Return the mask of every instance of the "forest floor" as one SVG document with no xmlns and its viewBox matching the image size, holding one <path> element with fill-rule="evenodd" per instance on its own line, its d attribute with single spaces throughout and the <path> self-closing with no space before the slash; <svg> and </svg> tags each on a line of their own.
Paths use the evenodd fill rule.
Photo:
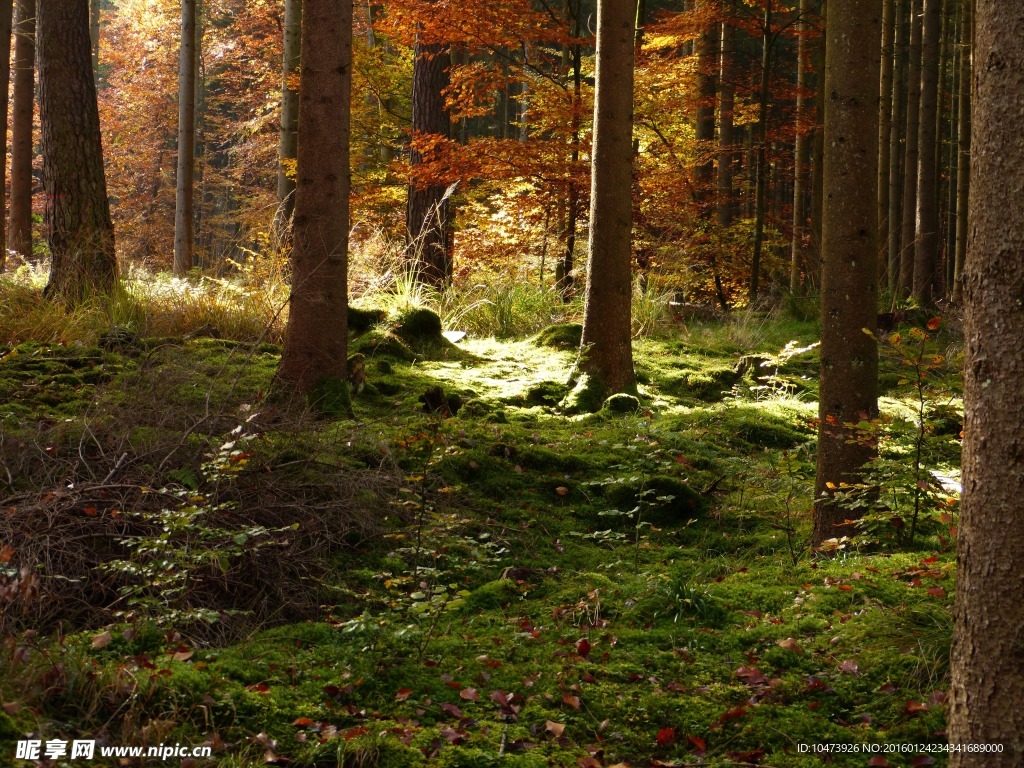
<svg viewBox="0 0 1024 768">
<path fill-rule="evenodd" d="M 942 766 L 953 584 L 959 401 L 936 384 L 917 391 L 918 373 L 956 340 L 924 330 L 903 334 L 922 355 L 883 358 L 883 422 L 864 428 L 882 446 L 881 497 L 849 489 L 850 503 L 874 506 L 860 535 L 826 559 L 808 551 L 818 384 L 815 325 L 751 315 L 740 321 L 672 326 L 636 343 L 640 410 L 567 416 L 562 405 L 575 355 L 570 338 L 472 339 L 423 356 L 379 328 L 352 341 L 365 358 L 367 382 L 353 400 L 354 418 L 273 404 L 266 399 L 280 350 L 274 345 L 215 339 L 104 337 L 99 345 L 26 340 L 0 348 L 0 659 L 0 764 L 10 765 L 18 739 L 96 739 L 107 745 L 210 745 L 214 759 L 52 761 L 46 765 L 253 765 L 486 768 L 493 766 Z M 926 410 L 923 475 L 911 476 L 920 407 Z M 434 386 L 443 387 L 447 410 L 423 412 Z M 908 541 L 915 493 L 920 507 L 913 542 Z"/>
</svg>

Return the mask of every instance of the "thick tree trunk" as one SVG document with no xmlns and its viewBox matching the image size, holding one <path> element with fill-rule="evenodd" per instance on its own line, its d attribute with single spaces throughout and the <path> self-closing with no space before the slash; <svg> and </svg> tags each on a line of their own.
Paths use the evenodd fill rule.
<svg viewBox="0 0 1024 768">
<path fill-rule="evenodd" d="M 879 45 L 881 38 L 881 0 L 830 0 L 826 86 L 829 96 L 825 113 L 825 198 L 821 323 L 819 422 L 813 541 L 815 547 L 830 539 L 855 533 L 846 520 L 855 517 L 855 512 L 832 503 L 833 489 L 843 482 L 855 482 L 864 464 L 873 456 L 873 449 L 857 439 L 855 429 L 849 425 L 877 416 L 877 343 L 863 329 L 875 329 L 877 308 L 877 202 Z"/>
<path fill-rule="evenodd" d="M 10 59 L 12 35 L 13 9 L 13 0 L 0 0 L 0 83 L 8 84 L 10 77 Z M 9 96 L 9 88 L 1 88 L 0 93 L 0 116 L 3 120 L 0 124 L 0 135 L 2 139 L 0 145 L 6 148 L 7 143 Z M 7 247 L 5 226 L 6 218 L 3 214 L 3 207 L 0 203 L 0 272 L 4 270 L 5 264 Z M 0 200 L 5 193 L 6 187 L 6 161 L 0 164 Z"/>
<path fill-rule="evenodd" d="M 96 91 L 92 70 L 88 4 L 77 0 L 47 0 L 38 7 L 37 39 L 39 67 L 39 100 L 42 134 L 44 188 L 46 195 L 45 217 L 52 262 L 45 295 L 77 303 L 92 294 L 105 295 L 113 289 L 117 275 L 113 228 L 108 205 Z"/>
<path fill-rule="evenodd" d="M 886 280 L 891 292 L 896 293 L 899 282 L 900 256 L 902 225 L 903 138 L 906 122 L 906 79 L 909 36 L 909 26 L 910 0 L 897 0 L 896 13 L 896 35 L 894 59 L 894 76 L 892 92 L 892 118 L 890 134 L 890 143 L 888 231 L 887 276 Z"/>
<path fill-rule="evenodd" d="M 599 0 L 598 11 L 589 254 L 585 312 L 581 354 L 581 367 L 608 393 L 632 391 L 636 388 L 631 343 L 631 322 L 632 148 L 634 47 L 634 0 Z"/>
<path fill-rule="evenodd" d="M 734 78 L 735 30 L 727 18 L 721 25 L 719 85 L 719 135 L 716 216 L 718 226 L 724 228 L 731 225 L 735 205 L 733 187 L 733 181 L 736 153 L 735 149 L 736 139 L 734 128 L 735 90 Z"/>
<path fill-rule="evenodd" d="M 182 0 L 178 94 L 179 103 L 178 122 L 175 233 L 173 270 L 176 275 L 184 275 L 194 267 L 194 220 L 195 132 L 196 37 L 196 0 Z"/>
<path fill-rule="evenodd" d="M 889 214 L 889 183 L 893 101 L 895 24 L 896 12 L 896 0 L 883 0 L 879 121 L 878 148 L 879 154 L 877 186 L 878 190 L 878 211 L 877 216 L 880 247 L 884 248 L 888 242 Z M 887 259 L 879 258 L 879 283 L 887 282 Z"/>
<path fill-rule="evenodd" d="M 792 226 L 793 230 L 791 248 L 789 288 L 792 294 L 797 295 L 801 290 L 801 264 L 806 225 L 805 198 L 804 182 L 807 139 L 805 120 L 805 91 L 807 86 L 805 61 L 806 51 L 807 17 L 809 13 L 809 0 L 800 0 L 799 6 L 797 66 L 796 135 L 794 158 L 793 213 Z"/>
<path fill-rule="evenodd" d="M 905 297 L 910 295 L 914 284 L 914 268 L 917 231 L 916 225 L 919 160 L 919 126 L 921 83 L 921 53 L 922 21 L 921 16 L 922 0 L 912 0 L 910 19 L 910 39 L 908 51 L 907 86 L 907 99 L 904 156 L 904 175 L 901 234 L 900 270 L 898 295 Z"/>
<path fill-rule="evenodd" d="M 937 273 L 937 256 L 939 241 L 938 189 L 936 167 L 937 145 L 937 115 L 938 109 L 941 18 L 941 0 L 924 0 L 919 128 L 918 150 L 919 158 L 917 198 L 917 227 L 914 257 L 913 295 L 919 304 L 928 305 L 934 300 Z"/>
<path fill-rule="evenodd" d="M 295 165 L 297 149 L 297 135 L 299 115 L 299 95 L 295 82 L 299 70 L 301 51 L 301 26 L 302 0 L 286 0 L 285 11 L 282 74 L 281 120 L 279 138 L 277 192 L 278 208 L 275 220 L 275 230 L 282 235 L 290 224 L 294 208 L 295 180 Z"/>
<path fill-rule="evenodd" d="M 8 238 L 8 248 L 27 261 L 33 258 L 32 234 L 33 162 L 33 139 L 35 92 L 35 49 L 36 5 L 35 0 L 17 0 L 17 20 L 15 26 L 11 153 L 11 181 Z"/>
<path fill-rule="evenodd" d="M 958 540 L 958 564 L 948 737 L 950 745 L 999 745 L 1001 751 L 951 751 L 950 768 L 1018 768 L 1024 764 L 1024 547 L 1024 478 L 1020 426 L 1024 421 L 1024 357 L 1021 346 L 1024 330 L 1024 213 L 1018 193 L 1024 188 L 1024 136 L 1019 125 L 1024 103 L 1024 4 L 1002 0 L 977 0 L 975 41 L 978 65 L 974 72 L 969 253 L 964 288 L 966 304 L 965 423 L 963 450 L 963 492 Z"/>
<path fill-rule="evenodd" d="M 98 87 L 99 69 L 100 24 L 102 0 L 90 0 L 90 33 L 92 52 L 92 63 L 94 76 Z"/>
<path fill-rule="evenodd" d="M 973 0 L 963 0 L 963 36 L 960 65 L 960 91 L 958 101 L 959 116 L 958 121 L 957 215 L 957 223 L 952 301 L 959 305 L 963 300 L 962 279 L 967 251 L 969 199 L 970 184 L 971 104 L 973 41 L 973 19 L 972 10 Z"/>
<path fill-rule="evenodd" d="M 439 287 L 447 285 L 452 278 L 452 243 L 451 224 L 452 212 L 445 186 L 414 183 L 408 189 L 406 220 L 407 236 L 406 257 L 414 267 L 418 280 Z M 436 44 L 424 45 L 417 43 L 415 47 L 412 104 L 412 137 L 430 136 L 448 138 L 450 134 L 450 120 L 442 91 L 449 85 L 450 53 L 446 46 Z M 414 168 L 423 162 L 423 156 L 414 148 L 411 152 L 411 164 Z"/>
<path fill-rule="evenodd" d="M 303 10 L 299 129 L 292 257 L 292 289 L 284 347 L 277 380 L 308 396 L 322 379 L 334 380 L 335 386 L 347 387 L 347 283 L 350 177 L 350 122 L 351 112 L 353 4 L 348 0 L 305 0 Z"/>
</svg>

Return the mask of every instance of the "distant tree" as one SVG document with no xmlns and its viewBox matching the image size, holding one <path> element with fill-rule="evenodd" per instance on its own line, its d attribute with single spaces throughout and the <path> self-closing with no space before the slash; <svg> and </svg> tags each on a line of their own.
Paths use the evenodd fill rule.
<svg viewBox="0 0 1024 768">
<path fill-rule="evenodd" d="M 51 255 L 51 268 L 45 294 L 76 303 L 91 294 L 104 294 L 113 289 L 117 274 L 114 237 L 107 196 L 95 83 L 92 70 L 89 7 L 85 0 L 47 0 L 38 6 L 37 40 L 39 71 L 39 100 L 42 140 L 44 190 L 46 194 L 45 218 Z"/>
<path fill-rule="evenodd" d="M 294 208 L 295 183 L 294 178 L 294 165 L 296 157 L 299 102 L 299 95 L 294 83 L 299 71 L 301 50 L 301 26 L 302 0 L 286 0 L 285 6 L 282 91 L 278 157 L 278 173 L 277 192 L 278 208 L 275 225 L 278 232 L 284 232 L 289 224 Z"/>
<path fill-rule="evenodd" d="M 36 5 L 35 0 L 18 0 L 15 24 L 13 94 L 11 130 L 11 159 L 10 204 L 8 234 L 8 249 L 16 253 L 25 260 L 31 259 L 33 254 L 32 240 L 33 156 L 33 129 L 35 106 L 35 57 Z"/>
<path fill-rule="evenodd" d="M 196 0 L 181 0 L 181 29 L 179 55 L 177 167 L 174 253 L 173 270 L 176 275 L 185 275 L 194 265 L 194 220 L 195 136 L 197 11 Z"/>
<path fill-rule="evenodd" d="M 300 104 L 292 258 L 292 290 L 283 352 L 277 380 L 298 394 L 309 395 L 321 379 L 332 379 L 347 388 L 347 287 L 350 175 L 350 125 L 351 113 L 353 9 L 352 0 L 305 0 L 302 21 Z"/>
<path fill-rule="evenodd" d="M 970 179 L 971 107 L 972 40 L 972 0 L 963 0 L 963 30 L 960 57 L 960 92 L 958 96 L 958 152 L 956 206 L 957 219 L 956 224 L 955 259 L 952 292 L 952 301 L 957 304 L 962 303 L 962 277 L 966 260 L 967 246 Z"/>
<path fill-rule="evenodd" d="M 792 222 L 793 230 L 791 248 L 789 289 L 794 296 L 801 291 L 801 261 L 806 226 L 804 169 L 806 165 L 808 145 L 805 121 L 805 93 L 807 82 L 805 62 L 808 19 L 810 0 L 800 0 L 797 27 L 798 40 L 797 63 L 796 138 L 794 154 L 793 218 Z"/>
<path fill-rule="evenodd" d="M 937 123 L 939 115 L 940 75 L 940 45 L 942 0 L 924 0 L 924 12 L 921 51 L 922 55 L 918 147 L 919 164 L 917 178 L 916 236 L 914 247 L 914 277 L 912 285 L 913 296 L 921 304 L 931 304 L 935 294 L 939 241 L 938 177 L 936 163 L 938 143 Z"/>
<path fill-rule="evenodd" d="M 922 0 L 911 0 L 910 21 L 910 31 L 906 87 L 906 112 L 903 172 L 902 212 L 898 293 L 903 296 L 910 296 L 914 283 L 915 248 L 917 233 L 917 203 L 919 160 L 919 127 L 921 98 Z"/>
<path fill-rule="evenodd" d="M 1021 298 L 1024 293 L 1024 202 L 1010 191 L 1024 189 L 1024 135 L 1018 127 L 1024 104 L 1024 4 L 1002 0 L 977 0 L 974 42 L 978 65 L 974 72 L 968 256 L 964 276 L 966 358 L 965 365 L 965 421 L 962 469 L 963 491 L 958 539 L 958 564 L 948 737 L 950 745 L 1000 745 L 1000 752 L 950 752 L 951 768 L 1017 768 L 1024 763 L 1024 664 L 1020 663 L 1024 628 L 1024 517 L 1020 508 L 1024 494 L 1020 426 L 1024 419 L 1024 355 L 1021 348 L 1024 326 Z"/>
<path fill-rule="evenodd" d="M 844 522 L 854 514 L 833 502 L 833 491 L 842 483 L 855 481 L 874 450 L 857 436 L 856 423 L 877 416 L 877 343 L 864 329 L 875 329 L 877 308 L 877 220 L 878 106 L 880 66 L 881 0 L 829 0 L 827 44 L 825 131 L 823 254 L 821 323 L 819 421 L 813 540 L 815 547 L 830 539 L 852 533 L 851 527 Z"/>
<path fill-rule="evenodd" d="M 631 327 L 632 159 L 634 40 L 634 20 L 635 0 L 598 0 L 596 74 L 592 166 L 589 254 L 582 355 L 583 370 L 594 378 L 606 392 L 623 392 L 635 389 L 635 375 L 632 356 Z"/>
<path fill-rule="evenodd" d="M 13 9 L 13 0 L 0 0 L 0 83 L 8 84 L 10 76 L 10 60 L 12 33 Z M 6 147 L 7 142 L 9 95 L 8 88 L 2 88 L 0 92 L 0 116 L 3 122 L 0 126 L 1 146 Z M 6 247 L 5 218 L 3 214 L 3 205 L 0 205 L 0 273 L 5 267 Z M 0 164 L 0 197 L 5 193 L 6 183 L 6 162 Z"/>
</svg>

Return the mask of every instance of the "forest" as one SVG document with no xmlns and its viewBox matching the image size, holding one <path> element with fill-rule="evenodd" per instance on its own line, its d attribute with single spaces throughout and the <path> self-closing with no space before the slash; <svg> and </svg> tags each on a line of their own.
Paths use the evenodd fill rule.
<svg viewBox="0 0 1024 768">
<path fill-rule="evenodd" d="M 1021 768 L 1024 758 L 1024 218 L 1024 3 L 1008 0 L 85 0 L 0 0 L 1 131 L 0 282 L 0 767 L 594 768 L 725 767 Z"/>
</svg>

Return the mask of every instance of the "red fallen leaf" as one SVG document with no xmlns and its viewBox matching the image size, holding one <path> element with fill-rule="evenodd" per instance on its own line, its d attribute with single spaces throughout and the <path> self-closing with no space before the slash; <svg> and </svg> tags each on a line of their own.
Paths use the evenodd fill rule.
<svg viewBox="0 0 1024 768">
<path fill-rule="evenodd" d="M 903 714 L 910 716 L 929 710 L 929 706 L 923 703 L 910 700 L 908 701 L 903 709 Z"/>
<path fill-rule="evenodd" d="M 404 701 L 408 699 L 411 695 L 413 693 L 412 689 L 402 688 L 397 691 L 395 697 L 395 701 Z"/>
<path fill-rule="evenodd" d="M 576 644 L 576 649 L 578 654 L 585 659 L 588 659 L 591 651 L 591 643 L 585 638 L 581 638 Z"/>
<path fill-rule="evenodd" d="M 726 754 L 737 762 L 742 763 L 757 764 L 763 756 L 764 754 L 763 750 L 754 750 L 749 752 L 731 751 Z"/>
<path fill-rule="evenodd" d="M 803 650 L 795 638 L 790 637 L 782 640 L 776 641 L 776 645 L 784 649 L 798 653 L 803 653 Z"/>
<path fill-rule="evenodd" d="M 447 739 L 452 745 L 458 745 L 464 743 L 466 740 L 464 731 L 448 728 L 441 731 L 440 735 Z"/>
<path fill-rule="evenodd" d="M 3 545 L 0 549 L 0 564 L 10 562 L 14 555 L 15 551 L 11 546 L 7 545 Z"/>
<path fill-rule="evenodd" d="M 936 316 L 928 320 L 926 324 L 927 329 L 931 331 L 936 331 L 940 328 L 941 324 L 941 316 Z"/>
<path fill-rule="evenodd" d="M 853 589 L 852 585 L 846 584 L 842 584 L 837 587 L 841 591 L 852 591 Z"/>
<path fill-rule="evenodd" d="M 939 598 L 945 598 L 946 594 L 945 590 L 940 586 L 936 586 L 928 589 L 927 592 L 928 595 Z"/>
<path fill-rule="evenodd" d="M 909 764 L 910 768 L 923 768 L 923 766 L 928 766 L 936 764 L 934 759 L 928 755 L 921 754 L 923 755 L 918 755 L 911 760 Z"/>
<path fill-rule="evenodd" d="M 743 666 L 736 670 L 736 675 L 742 679 L 748 686 L 755 687 L 766 685 L 768 684 L 768 680 L 764 674 L 758 669 L 754 667 L 749 667 Z"/>
<path fill-rule="evenodd" d="M 189 660 L 194 655 L 194 651 L 180 646 L 175 652 L 171 654 L 171 658 L 176 661 L 181 661 L 183 662 Z"/>
<path fill-rule="evenodd" d="M 747 708 L 741 705 L 724 712 L 712 725 L 713 728 L 718 728 L 725 724 L 729 720 L 741 718 L 747 714 Z"/>
<path fill-rule="evenodd" d="M 350 741 L 369 733 L 370 728 L 366 726 L 354 726 L 341 734 L 343 739 Z"/>
<path fill-rule="evenodd" d="M 314 721 L 309 718 L 305 717 L 301 717 L 292 722 L 292 726 L 297 727 L 306 727 L 314 725 Z"/>
<path fill-rule="evenodd" d="M 577 759 L 578 768 L 601 768 L 601 763 L 593 757 L 590 756 Z"/>
<path fill-rule="evenodd" d="M 692 745 L 694 753 L 699 757 L 702 757 L 706 752 L 707 747 L 704 739 L 694 736 L 687 736 L 687 741 Z"/>
<path fill-rule="evenodd" d="M 844 660 L 838 665 L 838 669 L 842 672 L 855 675 L 858 674 L 859 667 L 856 661 L 852 660 Z"/>
<path fill-rule="evenodd" d="M 546 731 L 552 733 L 556 737 L 561 737 L 565 728 L 564 724 L 548 720 L 545 725 Z"/>
<path fill-rule="evenodd" d="M 264 683 L 260 683 L 247 686 L 246 689 L 247 691 L 255 693 L 262 695 L 268 695 L 270 690 L 269 686 Z"/>
<path fill-rule="evenodd" d="M 937 556 L 928 556 L 930 557 L 923 558 L 920 562 L 921 565 L 924 566 L 930 565 L 938 562 Z"/>
<path fill-rule="evenodd" d="M 680 682 L 674 680 L 667 684 L 666 688 L 670 691 L 677 693 L 686 693 L 687 691 L 686 687 Z"/>
<path fill-rule="evenodd" d="M 890 682 L 888 682 L 879 687 L 879 691 L 888 694 L 895 693 L 897 689 L 895 685 Z"/>
<path fill-rule="evenodd" d="M 656 741 L 657 745 L 663 747 L 669 746 L 675 743 L 677 739 L 676 731 L 674 727 L 659 729 Z"/>
<path fill-rule="evenodd" d="M 453 704 L 447 703 L 443 703 L 439 706 L 441 710 L 459 719 L 463 718 L 463 713 L 459 707 Z"/>
<path fill-rule="evenodd" d="M 473 701 L 477 701 L 479 697 L 478 691 L 474 688 L 465 688 L 460 691 L 460 697 L 465 700 Z"/>
<path fill-rule="evenodd" d="M 568 693 L 563 693 L 562 698 L 562 702 L 568 705 L 577 710 L 580 710 L 581 706 L 581 702 L 579 697 Z"/>
<path fill-rule="evenodd" d="M 868 761 L 867 765 L 870 768 L 892 768 L 892 766 L 884 756 L 880 755 L 875 755 Z"/>
<path fill-rule="evenodd" d="M 423 663 L 425 667 L 426 667 L 430 668 L 438 666 L 438 662 L 431 660 L 425 660 Z"/>
</svg>

